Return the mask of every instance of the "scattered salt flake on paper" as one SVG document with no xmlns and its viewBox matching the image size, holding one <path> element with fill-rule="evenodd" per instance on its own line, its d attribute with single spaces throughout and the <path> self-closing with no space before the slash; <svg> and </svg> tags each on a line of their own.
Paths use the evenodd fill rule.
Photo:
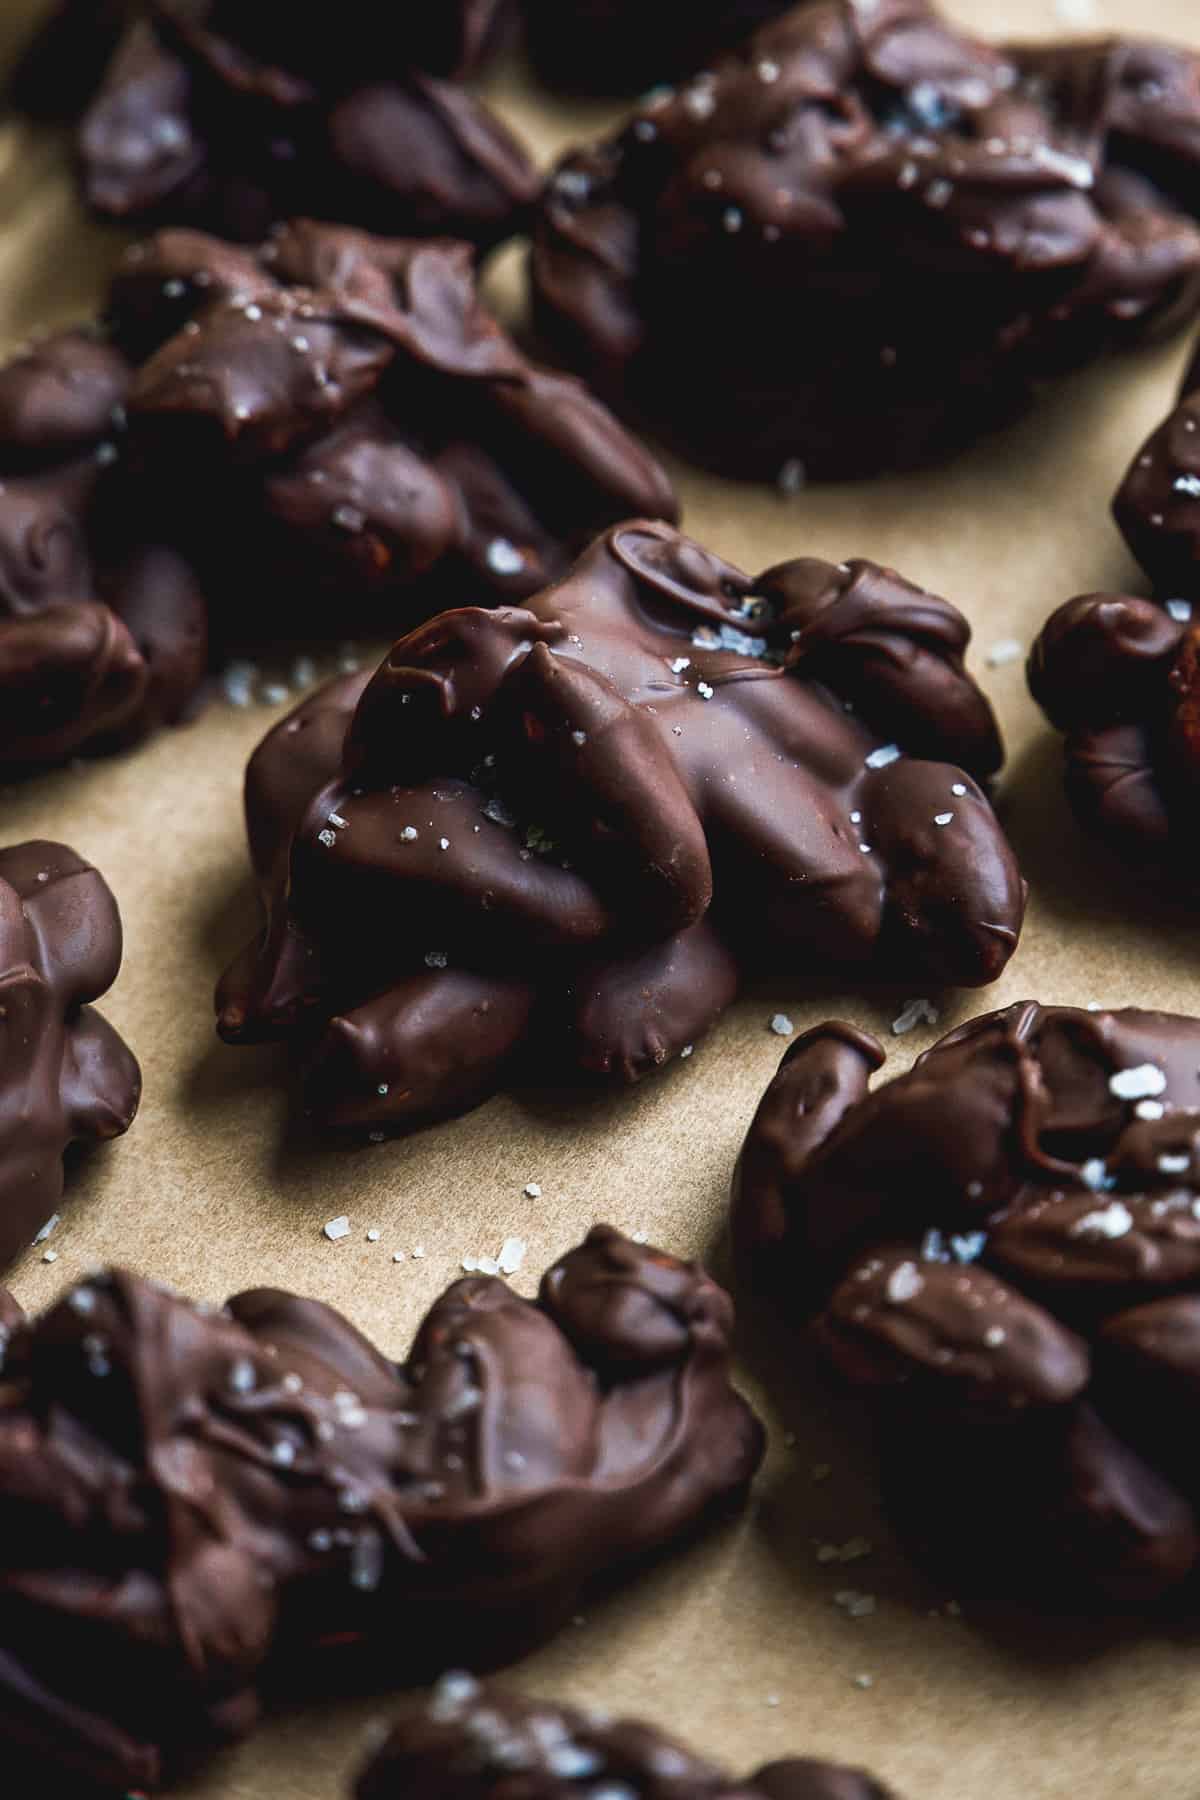
<svg viewBox="0 0 1200 1800">
<path fill-rule="evenodd" d="M 876 1598 L 873 1594 L 863 1593 L 853 1589 L 842 1589 L 833 1596 L 833 1603 L 845 1612 L 851 1619 L 869 1616 L 875 1613 L 877 1606 Z"/>
<path fill-rule="evenodd" d="M 894 1035 L 904 1035 L 910 1032 L 919 1024 L 925 1022 L 931 1025 L 937 1025 L 940 1015 L 938 1009 L 926 998 L 918 998 L 906 1002 L 899 1015 L 892 1021 L 891 1028 Z"/>
<path fill-rule="evenodd" d="M 515 1273 L 521 1268 L 527 1249 L 526 1239 L 514 1236 L 505 1239 L 498 1256 L 499 1269 L 502 1274 L 509 1275 Z"/>
<path fill-rule="evenodd" d="M 636 1244 L 643 1245 L 648 1242 L 648 1234 L 644 1229 L 631 1233 L 631 1241 Z"/>
<path fill-rule="evenodd" d="M 855 1675 L 853 1679 L 856 1686 L 862 1689 L 870 1689 L 874 1683 L 874 1676 L 864 1672 Z"/>
<path fill-rule="evenodd" d="M 392 1259 L 393 1263 L 402 1263 L 406 1258 L 406 1253 L 402 1251 L 397 1251 L 392 1253 Z"/>
<path fill-rule="evenodd" d="M 542 1197 L 542 1187 L 535 1181 L 530 1181 L 525 1184 L 523 1191 L 525 1196 L 532 1199 L 536 1199 Z"/>
<path fill-rule="evenodd" d="M 342 1215 L 328 1221 L 323 1228 L 323 1233 L 329 1241 L 339 1241 L 350 1234 L 351 1226 L 347 1216 Z"/>
<path fill-rule="evenodd" d="M 44 1263 L 55 1263 L 58 1259 L 58 1253 L 53 1250 L 46 1250 L 41 1258 Z"/>
<path fill-rule="evenodd" d="M 366 1236 L 367 1241 L 373 1243 L 380 1241 L 381 1233 L 378 1229 L 372 1228 L 367 1231 Z"/>
<path fill-rule="evenodd" d="M 783 1037 L 790 1037 L 794 1031 L 794 1024 L 790 1017 L 782 1013 L 775 1013 L 769 1022 L 769 1029 L 776 1035 Z"/>
<path fill-rule="evenodd" d="M 57 1211 L 46 1222 L 41 1228 L 33 1240 L 35 1246 L 44 1243 L 52 1234 L 60 1222 L 61 1216 Z"/>
<path fill-rule="evenodd" d="M 1002 639 L 994 643 L 987 652 L 985 658 L 987 666 L 997 668 L 1020 660 L 1024 654 L 1022 644 L 1016 639 Z"/>
</svg>

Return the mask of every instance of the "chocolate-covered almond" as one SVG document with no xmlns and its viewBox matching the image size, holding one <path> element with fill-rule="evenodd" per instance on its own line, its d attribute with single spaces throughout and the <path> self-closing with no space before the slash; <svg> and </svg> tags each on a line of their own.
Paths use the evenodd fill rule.
<svg viewBox="0 0 1200 1800">
<path fill-rule="evenodd" d="M 723 471 L 773 479 L 793 493 L 806 479 L 863 475 L 944 455 L 1018 412 L 1047 376 L 1186 321 L 1200 303 L 1200 233 L 1195 195 L 1200 143 L 1200 61 L 1184 49 L 1124 38 L 1027 46 L 992 45 L 966 35 L 925 0 L 809 0 L 691 66 L 676 88 L 653 91 L 618 131 L 560 161 L 538 216 L 532 265 L 537 323 L 565 360 L 679 444 L 683 453 Z M 778 9 L 755 8 L 746 25 Z"/>
<path fill-rule="evenodd" d="M 735 1244 L 745 1280 L 770 1291 L 793 1319 L 813 1319 L 817 1337 L 847 1379 L 870 1394 L 881 1427 L 885 1482 L 906 1531 L 967 1588 L 1108 1606 L 1183 1601 L 1199 1557 L 1200 1460 L 1183 1425 L 1200 1373 L 1200 1021 L 1167 1013 L 1088 1011 L 1023 1003 L 969 1022 L 921 1055 L 908 1073 L 868 1089 L 883 1051 L 845 1025 L 819 1027 L 791 1047 L 757 1114 L 742 1153 L 732 1195 Z"/>
<path fill-rule="evenodd" d="M 54 1215 L 64 1189 L 63 1155 L 71 1144 L 97 1144 L 125 1133 L 137 1110 L 142 1085 L 138 1065 L 122 1039 L 90 1005 L 113 984 L 121 962 L 122 934 L 115 900 L 99 873 L 70 849 L 52 842 L 34 841 L 0 850 L 0 1268 L 7 1267 Z M 11 1326 L 14 1320 L 0 1309 L 0 1324 Z"/>
<path fill-rule="evenodd" d="M 0 369 L 0 761 L 17 768 L 122 744 L 190 716 L 204 698 L 209 671 L 232 655 L 364 630 L 389 638 L 466 583 L 475 604 L 527 595 L 560 573 L 596 529 L 633 511 L 673 518 L 677 503 L 663 470 L 579 383 L 531 365 L 479 301 L 468 245 L 390 240 L 298 221 L 252 251 L 190 230 L 167 231 L 126 251 L 112 284 L 105 332 L 70 331 L 45 339 Z"/>
<path fill-rule="evenodd" d="M 520 607 L 444 612 L 398 643 L 372 677 L 331 684 L 274 729 L 250 760 L 245 798 L 252 857 L 267 918 L 262 935 L 227 972 L 218 991 L 219 1030 L 232 1043 L 284 1038 L 315 1058 L 306 1097 L 318 1119 L 400 1130 L 479 1100 L 517 1058 L 560 1081 L 574 1071 L 633 1080 L 690 1049 L 732 997 L 747 966 L 806 972 L 838 962 L 853 978 L 987 982 L 1005 965 L 1021 924 L 1025 890 L 982 787 L 1002 755 L 991 710 L 963 668 L 967 626 L 953 608 L 870 563 L 781 565 L 755 581 L 665 525 L 636 520 L 606 532 L 565 579 Z"/>
<path fill-rule="evenodd" d="M 592 1782 L 591 1792 L 642 1800 L 802 1800 L 889 1800 L 886 1791 L 862 1771 L 806 1759 L 779 1760 L 740 1780 L 704 1760 L 674 1738 L 648 1724 L 520 1696 L 454 1670 L 442 1677 L 425 1701 L 404 1711 L 386 1740 L 361 1771 L 353 1790 L 357 1800 L 500 1800 L 516 1782 L 536 1800 L 567 1800 L 580 1792 L 579 1782 Z"/>
<path fill-rule="evenodd" d="M 257 1722 L 265 1690 L 366 1655 L 401 1680 L 427 1679 L 452 1663 L 480 1668 L 509 1659 L 566 1622 L 586 1585 L 669 1545 L 742 1497 L 762 1455 L 762 1428 L 729 1383 L 730 1301 L 702 1270 L 600 1227 L 546 1275 L 535 1303 L 493 1278 L 460 1279 L 433 1305 L 402 1364 L 392 1362 L 329 1306 L 270 1289 L 243 1293 L 218 1310 L 121 1271 L 92 1276 L 27 1325 L 12 1317 L 0 1393 L 0 1513 L 12 1551 L 0 1559 L 0 1719 L 7 1744 L 59 1778 L 84 1775 L 102 1792 L 150 1791 Z"/>
<path fill-rule="evenodd" d="M 137 224 L 187 223 L 251 243 L 295 211 L 395 234 L 461 236 L 486 247 L 517 229 L 538 191 L 538 175 L 522 144 L 478 99 L 445 78 L 476 64 L 499 37 L 510 10 L 509 0 L 442 0 L 428 8 L 394 10 L 361 3 L 339 19 L 276 3 L 230 4 L 228 0 L 64 0 L 27 53 L 11 87 L 18 106 L 78 122 L 78 160 L 85 199 L 103 216 Z"/>
</svg>

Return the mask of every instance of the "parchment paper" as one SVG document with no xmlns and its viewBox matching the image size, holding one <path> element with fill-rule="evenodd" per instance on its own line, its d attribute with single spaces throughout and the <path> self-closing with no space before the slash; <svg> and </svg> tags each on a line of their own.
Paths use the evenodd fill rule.
<svg viewBox="0 0 1200 1800">
<path fill-rule="evenodd" d="M 753 572 L 787 555 L 873 556 L 958 603 L 975 626 L 974 667 L 998 709 L 1010 751 L 1000 802 L 1033 890 L 1023 942 L 1002 982 L 980 994 L 935 995 L 941 1025 L 894 1038 L 889 1026 L 911 994 L 815 996 L 785 976 L 740 1002 L 692 1057 L 633 1093 L 587 1103 L 537 1095 L 498 1099 L 460 1121 L 366 1151 L 330 1150 L 291 1128 L 278 1056 L 218 1045 L 209 997 L 217 972 L 255 926 L 239 806 L 244 759 L 278 710 L 215 703 L 200 722 L 120 758 L 50 775 L 0 795 L 2 839 L 61 838 L 98 863 L 118 895 L 126 927 L 126 965 L 104 1008 L 143 1062 L 146 1100 L 129 1138 L 88 1162 L 70 1186 L 50 1265 L 32 1250 L 14 1272 L 14 1291 L 35 1308 L 94 1263 L 116 1260 L 212 1300 L 248 1285 L 281 1283 L 339 1305 L 395 1355 L 466 1254 L 494 1254 L 509 1233 L 530 1243 L 518 1288 L 532 1293 L 540 1269 L 600 1218 L 723 1268 L 721 1239 L 729 1173 L 745 1126 L 783 1048 L 767 1021 L 782 1010 L 801 1028 L 836 1013 L 887 1037 L 892 1072 L 957 1020 L 1019 998 L 1200 1010 L 1200 945 L 1190 919 L 1134 886 L 1077 831 L 1062 801 L 1057 745 L 1026 694 L 1021 660 L 989 668 L 987 649 L 1012 638 L 1026 648 L 1049 609 L 1078 591 L 1143 585 L 1107 517 L 1110 493 L 1142 436 L 1166 411 L 1186 348 L 1180 343 L 1109 363 L 1055 389 L 1028 421 L 931 474 L 783 496 L 679 470 L 688 528 L 709 546 Z M 740 1377 L 772 1427 L 772 1450 L 744 1519 L 606 1600 L 508 1679 L 529 1690 L 651 1716 L 739 1769 L 800 1749 L 867 1763 L 912 1800 L 1019 1800 L 1084 1793 L 1092 1800 L 1196 1800 L 1199 1681 L 1194 1642 L 1130 1625 L 1108 1635 L 1077 1625 L 999 1637 L 923 1584 L 891 1542 L 834 1392 L 813 1382 L 806 1357 L 742 1306 L 747 1342 Z M 60 145 L 11 123 L 0 130 L 0 350 L 35 328 L 88 312 L 119 240 L 80 216 Z M 387 1694 L 295 1708 L 185 1789 L 191 1800 L 335 1800 L 360 1756 L 368 1722 L 388 1713 Z M 1200 42 L 1200 6 L 1184 0 L 953 0 L 957 18 L 993 33 L 1060 34 L 1089 11 L 1094 24 Z M 492 81 L 500 104 L 545 155 L 615 113 L 549 103 L 508 70 Z M 0 58 L 16 43 L 36 8 L 27 0 L 0 0 Z M 876 1548 L 853 1565 L 818 1563 L 815 1546 L 861 1534 Z M 877 1596 L 875 1614 L 851 1620 L 832 1600 L 846 1586 Z M 324 1240 L 321 1224 L 345 1212 L 354 1229 L 340 1244 Z M 519 257 L 508 251 L 495 278 L 512 299 Z"/>
</svg>

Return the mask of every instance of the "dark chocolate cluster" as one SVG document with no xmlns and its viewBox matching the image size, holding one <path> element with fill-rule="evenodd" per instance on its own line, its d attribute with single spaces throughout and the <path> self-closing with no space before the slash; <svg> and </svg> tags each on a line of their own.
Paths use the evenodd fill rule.
<svg viewBox="0 0 1200 1800">
<path fill-rule="evenodd" d="M 33 841 L 0 850 L 0 1268 L 7 1267 L 53 1217 L 64 1190 L 63 1155 L 72 1144 L 96 1144 L 124 1134 L 134 1118 L 142 1092 L 137 1062 L 117 1033 L 90 1005 L 114 983 L 121 963 L 122 932 L 115 900 L 98 871 L 59 843 Z"/>
<path fill-rule="evenodd" d="M 1029 664 L 1030 689 L 1053 724 L 1065 734 L 1066 794 L 1082 824 L 1117 852 L 1126 868 L 1142 879 L 1168 882 L 1172 891 L 1200 886 L 1200 849 L 1194 833 L 1194 805 L 1200 773 L 1200 623 L 1192 625 L 1190 603 L 1173 599 L 1165 608 L 1146 598 L 1094 593 L 1071 600 L 1052 615 L 1034 645 Z"/>
<path fill-rule="evenodd" d="M 187 715 L 210 666 L 236 646 L 365 632 L 388 638 L 439 604 L 444 585 L 467 578 L 485 599 L 523 597 L 557 576 L 596 529 L 635 510 L 674 517 L 675 499 L 662 469 L 579 383 L 531 365 L 478 301 L 469 247 L 447 241 L 391 241 L 300 220 L 251 253 L 192 231 L 169 231 L 127 250 L 112 287 L 107 333 L 69 332 L 45 341 L 0 370 L 0 764 L 31 764 L 130 739 Z"/>
<path fill-rule="evenodd" d="M 476 1681 L 463 1672 L 444 1675 L 425 1702 L 404 1714 L 354 1786 L 355 1800 L 638 1800 L 888 1800 L 887 1791 L 862 1771 L 806 1759 L 790 1759 L 769 1764 L 740 1780 L 703 1759 L 652 1725 L 523 1697 Z"/>
<path fill-rule="evenodd" d="M 725 471 L 777 478 L 789 489 L 806 477 L 857 476 L 946 453 L 1020 408 L 1037 380 L 1184 321 L 1200 304 L 1200 57 L 1165 45 L 1124 40 L 997 48 L 964 36 L 924 0 L 813 0 L 788 12 L 672 91 L 651 96 L 617 135 L 564 158 L 550 184 L 536 233 L 533 273 L 538 324 L 559 352 L 699 459 Z"/>
<path fill-rule="evenodd" d="M 962 666 L 969 630 L 956 610 L 871 563 L 786 562 L 752 580 L 667 526 L 641 521 L 612 528 L 562 582 L 517 609 L 448 611 L 398 643 L 376 674 L 332 683 L 277 726 L 257 749 L 246 776 L 249 841 L 268 924 L 223 978 L 218 998 L 220 1031 L 232 1043 L 285 1038 L 311 1055 L 308 1106 L 326 1124 L 400 1130 L 476 1103 L 495 1090 L 520 1054 L 562 1079 L 573 1069 L 630 1080 L 689 1049 L 734 996 L 744 967 L 796 974 L 837 968 L 852 978 L 983 984 L 998 976 L 1017 942 L 1025 895 L 1014 861 L 980 782 L 998 768 L 1002 752 L 989 705 Z"/>
<path fill-rule="evenodd" d="M 911 1072 L 868 1092 L 869 1077 L 884 1061 L 880 1045 L 851 1027 L 830 1022 L 791 1046 L 754 1119 L 735 1178 L 733 1223 L 746 1280 L 768 1286 L 792 1317 L 815 1314 L 818 1337 L 843 1374 L 874 1397 L 882 1420 L 886 1476 L 901 1524 L 957 1584 L 1027 1603 L 1135 1607 L 1194 1599 L 1200 1544 L 1200 1464 L 1188 1424 L 1200 1382 L 1200 1020 L 1162 1013 L 1044 1008 L 1028 1001 L 963 1025 L 919 1058 Z"/>
<path fill-rule="evenodd" d="M 669 1544 L 742 1495 L 762 1455 L 762 1429 L 728 1381 L 732 1304 L 701 1269 L 600 1227 L 546 1273 L 535 1304 L 488 1277 L 456 1281 L 427 1314 L 404 1364 L 392 1364 L 330 1307 L 271 1289 L 241 1294 L 222 1309 L 200 1306 L 128 1273 L 96 1275 L 9 1339 L 0 1392 L 0 1720 L 8 1755 L 22 1750 L 43 1773 L 70 1771 L 117 1791 L 154 1789 L 191 1759 L 253 1727 L 265 1687 L 345 1668 L 357 1648 L 399 1680 L 508 1659 L 567 1620 L 586 1582 Z"/>
<path fill-rule="evenodd" d="M 1138 453 L 1114 500 L 1114 516 L 1132 551 L 1154 584 L 1155 600 L 1124 594 L 1100 593 L 1073 598 L 1051 616 L 1033 647 L 1028 671 L 1031 690 L 1052 724 L 1065 734 L 1067 797 L 1083 825 L 1118 853 L 1127 867 L 1142 877 L 1191 890 L 1200 884 L 1200 856 L 1192 827 L 1194 801 L 1200 779 L 1200 611 L 1200 521 L 1200 355 L 1186 372 L 1178 405 Z"/>
<path fill-rule="evenodd" d="M 517 229 L 538 191 L 538 174 L 522 146 L 483 104 L 447 78 L 477 62 L 507 12 L 506 0 L 436 0 L 436 4 L 392 6 L 357 0 L 337 12 L 288 0 L 64 0 L 26 55 L 13 84 L 16 102 L 31 112 L 78 121 L 77 152 L 85 198 L 100 213 L 118 221 L 191 225 L 253 243 L 276 221 L 304 213 L 394 235 L 447 232 L 486 247 Z"/>
</svg>

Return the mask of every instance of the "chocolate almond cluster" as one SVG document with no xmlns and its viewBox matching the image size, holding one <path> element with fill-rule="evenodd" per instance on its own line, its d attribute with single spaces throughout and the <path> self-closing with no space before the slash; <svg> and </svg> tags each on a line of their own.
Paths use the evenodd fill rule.
<svg viewBox="0 0 1200 1800">
<path fill-rule="evenodd" d="M 142 226 L 187 224 L 253 244 L 277 221 L 304 213 L 397 236 L 445 232 L 487 247 L 516 229 L 538 193 L 539 176 L 524 149 L 494 113 L 447 78 L 477 62 L 503 22 L 505 0 L 438 0 L 435 5 L 391 7 L 355 0 L 334 18 L 321 8 L 263 0 L 63 0 L 16 72 L 16 102 L 34 113 L 79 121 L 76 148 L 85 199 L 101 215 Z"/>
<path fill-rule="evenodd" d="M 1043 1007 L 1028 1001 L 964 1024 L 920 1057 L 910 1072 L 870 1091 L 883 1048 L 851 1027 L 831 1022 L 792 1044 L 754 1119 L 734 1180 L 733 1225 L 746 1279 L 769 1286 L 791 1317 L 815 1316 L 818 1339 L 847 1378 L 876 1400 L 882 1427 L 885 1477 L 901 1524 L 957 1585 L 1036 1605 L 1145 1606 L 1193 1598 L 1200 1548 L 1200 1468 L 1186 1423 L 1200 1373 L 1200 1021 L 1173 1014 Z"/>
<path fill-rule="evenodd" d="M 0 849 L 0 1268 L 7 1267 L 51 1220 L 64 1190 L 63 1156 L 70 1145 L 103 1143 L 124 1133 L 132 1123 L 142 1092 L 138 1064 L 120 1036 L 90 1005 L 113 984 L 121 964 L 122 932 L 115 900 L 99 872 L 68 848 L 51 842 L 33 841 Z"/>
<path fill-rule="evenodd" d="M 874 564 L 794 560 L 751 579 L 663 524 L 641 521 L 611 528 L 561 582 L 519 608 L 447 611 L 397 644 L 375 675 L 332 683 L 277 726 L 254 753 L 246 780 L 250 848 L 268 922 L 225 976 L 218 995 L 220 1033 L 232 1043 L 285 1039 L 309 1055 L 309 1110 L 332 1126 L 395 1131 L 472 1105 L 494 1092 L 518 1059 L 630 1080 L 688 1050 L 734 996 L 744 969 L 841 970 L 854 978 L 980 984 L 996 978 L 1013 950 L 1023 915 L 1024 886 L 981 783 L 1000 765 L 1001 749 L 990 707 L 962 666 L 969 630 L 957 611 Z"/>
<path fill-rule="evenodd" d="M 1114 500 L 1114 518 L 1153 585 L 1155 599 L 1112 593 L 1087 594 L 1068 601 L 1051 616 L 1032 649 L 1028 670 L 1031 691 L 1052 724 L 1064 734 L 1067 795 L 1081 824 L 1117 852 L 1127 867 L 1146 878 L 1193 890 L 1200 881 L 1200 865 L 1192 827 L 1193 805 L 1200 773 L 1200 614 L 1192 615 L 1200 600 L 1200 355 L 1186 371 L 1178 405 L 1137 454 Z"/>
<path fill-rule="evenodd" d="M 596 529 L 637 509 L 674 517 L 675 499 L 661 468 L 578 382 L 531 365 L 478 301 L 469 247 L 451 242 L 391 241 L 299 220 L 251 253 L 193 231 L 168 231 L 126 251 L 111 291 L 108 329 L 100 335 L 74 330 L 42 342 L 0 371 L 0 764 L 31 764 L 128 741 L 189 714 L 210 668 L 237 646 L 370 632 L 387 637 L 437 605 L 433 584 L 470 576 L 485 598 L 524 597 L 561 572 Z"/>
<path fill-rule="evenodd" d="M 1064 733 L 1067 799 L 1083 825 L 1117 852 L 1127 869 L 1151 881 L 1168 878 L 1174 888 L 1193 889 L 1200 881 L 1200 859 L 1193 829 L 1194 798 L 1200 771 L 1200 629 L 1191 623 L 1191 603 L 1173 599 L 1164 607 L 1141 597 L 1100 593 L 1077 597 L 1052 615 L 1034 645 L 1029 664 L 1030 689 L 1052 723 Z"/>
<path fill-rule="evenodd" d="M 523 1697 L 477 1682 L 465 1673 L 451 1672 L 442 1678 L 424 1703 L 407 1711 L 359 1777 L 354 1800 L 503 1800 L 516 1792 L 533 1800 L 570 1800 L 577 1796 L 614 1800 L 888 1800 L 887 1792 L 862 1771 L 806 1759 L 779 1760 L 740 1780 L 703 1759 L 652 1725 Z"/>
<path fill-rule="evenodd" d="M 538 224 L 532 265 L 538 322 L 559 353 L 701 460 L 723 471 L 778 479 L 789 489 L 805 479 L 862 475 L 948 453 L 1020 408 L 1038 380 L 1185 321 L 1200 303 L 1200 57 L 1166 45 L 1121 39 L 1025 47 L 992 46 L 966 36 L 923 0 L 815 0 L 793 8 L 672 90 L 649 97 L 616 135 L 565 157 L 551 181 Z"/>
<path fill-rule="evenodd" d="M 537 1302 L 522 1300 L 497 1278 L 456 1281 L 427 1314 L 405 1363 L 393 1364 L 326 1305 L 265 1288 L 237 1296 L 223 1309 L 199 1306 L 134 1275 L 112 1271 L 75 1286 L 42 1317 L 11 1329 L 0 1388 L 0 1509 L 6 1549 L 0 1560 L 0 1715 L 6 1745 L 41 1771 L 81 1775 L 114 1792 L 154 1790 L 189 1761 L 253 1728 L 266 1686 L 342 1669 L 359 1649 L 400 1679 L 425 1678 L 467 1657 L 475 1667 L 512 1657 L 566 1621 L 587 1581 L 664 1547 L 742 1495 L 762 1456 L 762 1429 L 729 1383 L 730 1300 L 700 1269 L 600 1227 L 545 1273 Z"/>
</svg>

